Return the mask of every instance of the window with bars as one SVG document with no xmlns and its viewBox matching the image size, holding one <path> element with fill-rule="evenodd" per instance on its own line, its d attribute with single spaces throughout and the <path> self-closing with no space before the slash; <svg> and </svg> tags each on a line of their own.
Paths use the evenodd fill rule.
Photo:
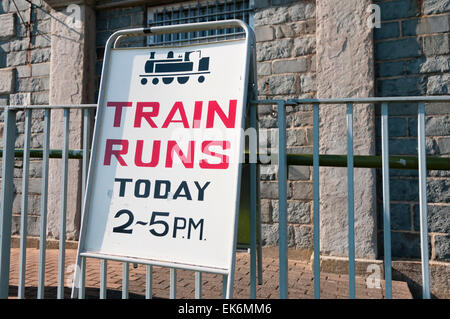
<svg viewBox="0 0 450 319">
<path fill-rule="evenodd" d="M 245 22 L 251 27 L 253 27 L 253 14 L 254 0 L 233 0 L 217 1 L 213 2 L 209 1 L 188 2 L 162 7 L 152 7 L 148 8 L 148 26 L 158 26 L 223 20 L 232 19 L 239 19 Z M 173 34 L 148 36 L 148 40 L 149 44 L 156 45 L 182 45 L 192 43 L 208 42 L 227 39 L 236 39 L 244 36 L 244 31 L 239 28 L 229 28 L 231 29 L 214 30 Z"/>
</svg>

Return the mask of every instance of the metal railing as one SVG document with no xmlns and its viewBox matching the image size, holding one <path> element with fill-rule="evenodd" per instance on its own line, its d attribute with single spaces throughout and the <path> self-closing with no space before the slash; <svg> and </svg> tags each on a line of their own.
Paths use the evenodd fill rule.
<svg viewBox="0 0 450 319">
<path fill-rule="evenodd" d="M 419 169 L 419 181 L 420 230 L 421 246 L 423 297 L 430 298 L 430 276 L 428 248 L 426 179 L 426 169 L 443 169 L 450 170 L 450 158 L 426 157 L 425 144 L 425 102 L 450 102 L 450 96 L 414 97 L 331 99 L 259 100 L 250 102 L 250 126 L 258 128 L 257 105 L 277 105 L 278 133 L 278 155 L 279 247 L 279 266 L 280 298 L 288 298 L 288 277 L 287 196 L 287 166 L 292 165 L 308 165 L 313 167 L 313 206 L 314 296 L 320 299 L 320 253 L 319 166 L 347 167 L 348 179 L 348 232 L 349 254 L 349 286 L 350 298 L 355 298 L 355 247 L 354 224 L 354 181 L 353 172 L 355 167 L 382 168 L 383 194 L 385 293 L 386 298 L 392 298 L 392 292 L 389 177 L 389 168 Z M 3 138 L 0 218 L 0 298 L 8 298 L 12 215 L 14 164 L 15 157 L 21 157 L 23 162 L 20 226 L 20 251 L 18 297 L 24 298 L 26 270 L 27 214 L 28 206 L 27 202 L 30 158 L 42 158 L 42 191 L 41 195 L 38 282 L 37 298 L 44 298 L 45 266 L 49 164 L 49 158 L 61 158 L 61 203 L 57 298 L 64 298 L 65 251 L 68 165 L 69 158 L 82 159 L 82 199 L 84 195 L 90 149 L 91 110 L 96 108 L 95 104 L 84 105 L 36 106 L 4 106 L 4 133 Z M 405 102 L 418 103 L 418 157 L 406 156 L 389 156 L 388 141 L 388 108 L 392 104 Z M 372 104 L 381 102 L 381 132 L 382 156 L 358 156 L 353 154 L 353 108 L 355 104 Z M 347 143 L 348 155 L 319 155 L 319 109 L 321 104 L 346 104 Z M 313 104 L 313 154 L 286 154 L 286 105 Z M 250 163 L 251 222 L 250 250 L 254 252 L 256 248 L 256 225 L 259 196 L 257 184 L 259 180 L 257 163 Z M 69 149 L 70 110 L 83 110 L 82 150 L 73 150 Z M 63 125 L 62 150 L 50 149 L 50 113 L 55 110 L 63 110 Z M 43 149 L 30 149 L 32 110 L 44 110 Z M 15 149 L 16 131 L 16 113 L 22 109 L 25 113 L 24 149 Z M 256 299 L 256 256 L 253 252 L 250 261 L 250 297 Z M 106 298 L 107 282 L 106 283 L 107 261 L 102 259 L 100 277 L 100 298 Z M 146 265 L 146 298 L 152 298 L 152 266 Z M 123 263 L 123 274 L 122 297 L 128 298 L 128 263 Z M 170 298 L 176 298 L 176 269 L 170 269 Z M 195 273 L 195 298 L 201 298 L 202 277 L 200 272 Z M 84 298 L 85 260 L 83 261 L 80 281 L 81 285 L 79 298 Z"/>
<path fill-rule="evenodd" d="M 47 219 L 49 172 L 49 158 L 53 157 L 62 158 L 61 187 L 61 207 L 58 266 L 58 287 L 57 292 L 58 298 L 63 298 L 65 262 L 66 222 L 67 194 L 69 147 L 69 127 L 71 110 L 83 110 L 83 147 L 81 151 L 71 152 L 72 157 L 82 158 L 82 189 L 84 198 L 84 185 L 87 174 L 90 145 L 90 109 L 95 109 L 97 104 L 85 104 L 87 105 L 33 106 L 4 106 L 4 132 L 3 137 L 1 194 L 0 219 L 0 298 L 7 298 L 9 285 L 12 212 L 13 195 L 14 160 L 15 156 L 23 157 L 22 188 L 20 226 L 20 249 L 18 297 L 24 299 L 26 271 L 26 257 L 27 229 L 29 165 L 31 156 L 42 158 L 42 177 L 40 221 L 38 281 L 37 299 L 44 298 L 45 268 L 47 233 Z M 32 110 L 44 110 L 43 150 L 30 150 Z M 54 151 L 50 149 L 50 142 L 51 112 L 55 110 L 63 110 L 63 125 L 62 150 Z M 24 144 L 23 150 L 15 150 L 16 132 L 16 112 L 22 109 L 25 113 Z"/>
</svg>

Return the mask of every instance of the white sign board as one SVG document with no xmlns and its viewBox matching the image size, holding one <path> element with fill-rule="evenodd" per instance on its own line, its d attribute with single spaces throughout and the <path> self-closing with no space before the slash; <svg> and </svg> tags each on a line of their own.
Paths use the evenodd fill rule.
<svg viewBox="0 0 450 319">
<path fill-rule="evenodd" d="M 98 114 L 93 152 L 95 163 L 91 163 L 87 199 L 85 203 L 82 235 L 84 239 L 79 252 L 111 256 L 119 256 L 225 270 L 230 270 L 235 241 L 235 235 L 239 197 L 240 159 L 243 149 L 243 119 L 246 106 L 247 62 L 248 56 L 246 39 L 171 48 L 112 49 L 104 85 L 104 102 Z"/>
</svg>

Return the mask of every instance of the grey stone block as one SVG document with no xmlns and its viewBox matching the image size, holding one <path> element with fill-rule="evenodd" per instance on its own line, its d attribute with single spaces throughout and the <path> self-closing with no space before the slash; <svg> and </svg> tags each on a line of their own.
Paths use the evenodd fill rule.
<svg viewBox="0 0 450 319">
<path fill-rule="evenodd" d="M 16 73 L 18 78 L 23 78 L 30 77 L 31 75 L 31 65 L 23 65 L 25 66 L 20 66 L 16 67 Z"/>
<path fill-rule="evenodd" d="M 9 66 L 16 66 L 25 64 L 27 61 L 27 52 L 23 51 L 18 51 L 20 52 L 11 52 L 7 54 L 6 59 L 6 65 Z"/>
<path fill-rule="evenodd" d="M 50 60 L 50 48 L 46 48 L 42 49 L 38 49 L 32 50 L 31 55 L 31 63 L 33 64 L 38 63 L 49 62 Z"/>
<path fill-rule="evenodd" d="M 404 69 L 404 65 L 403 61 L 398 61 L 400 62 L 395 62 L 377 63 L 376 66 L 376 75 L 379 77 L 386 77 L 395 76 L 403 74 Z"/>
<path fill-rule="evenodd" d="M 450 1 L 448 0 L 424 0 L 423 3 L 423 9 L 425 14 L 436 14 L 445 12 L 450 11 Z"/>
<path fill-rule="evenodd" d="M 418 179 L 410 179 L 390 178 L 390 190 L 391 200 L 396 201 L 418 201 L 419 196 Z"/>
<path fill-rule="evenodd" d="M 314 37 L 307 37 L 303 38 L 296 38 L 294 41 L 293 48 L 293 52 L 294 56 L 301 56 L 311 54 L 315 52 L 316 50 L 316 38 Z"/>
<path fill-rule="evenodd" d="M 436 236 L 435 239 L 435 256 L 437 260 L 444 261 L 450 261 L 450 235 L 446 235 L 448 236 Z"/>
<path fill-rule="evenodd" d="M 419 22 L 418 18 L 413 20 L 405 20 L 401 22 L 402 30 L 402 36 L 416 36 L 417 34 L 417 29 Z"/>
<path fill-rule="evenodd" d="M 304 146 L 307 144 L 306 133 L 304 129 L 288 129 L 286 132 L 286 143 L 288 147 L 295 146 Z"/>
<path fill-rule="evenodd" d="M 28 215 L 40 215 L 41 197 L 40 195 L 28 195 L 27 200 L 28 209 L 27 211 Z M 21 207 L 22 195 L 16 195 L 13 202 L 13 214 L 20 214 L 21 212 Z"/>
<path fill-rule="evenodd" d="M 278 197 L 278 183 L 274 182 L 261 182 L 260 185 L 260 190 L 261 198 L 272 199 L 277 199 Z"/>
<path fill-rule="evenodd" d="M 439 115 L 446 114 L 450 113 L 449 106 L 449 104 L 447 103 L 426 103 L 425 106 L 427 115 Z"/>
<path fill-rule="evenodd" d="M 42 92 L 32 92 L 31 97 L 31 104 L 36 105 L 40 105 L 49 104 L 49 93 L 48 91 L 44 91 Z"/>
<path fill-rule="evenodd" d="M 445 233 L 450 233 L 450 206 L 434 205 L 428 205 L 427 207 L 428 219 L 427 217 L 428 232 Z M 419 206 L 415 204 L 414 209 L 414 231 L 420 231 L 420 213 Z"/>
<path fill-rule="evenodd" d="M 11 41 L 10 44 L 9 51 L 12 52 L 26 50 L 28 47 L 28 40 L 26 39 L 16 39 L 18 40 Z"/>
<path fill-rule="evenodd" d="M 311 2 L 307 2 L 303 1 L 302 2 L 298 2 L 295 4 L 289 7 L 288 11 L 289 13 L 290 21 L 295 22 L 293 21 L 298 21 L 313 18 L 315 18 L 315 4 Z"/>
<path fill-rule="evenodd" d="M 33 64 L 32 67 L 32 76 L 48 76 L 50 72 L 50 63 L 40 63 L 38 64 Z"/>
<path fill-rule="evenodd" d="M 259 42 L 266 41 L 270 41 L 275 39 L 275 32 L 273 27 L 271 26 L 258 26 L 260 27 L 256 27 L 254 31 L 255 33 L 256 41 Z"/>
<path fill-rule="evenodd" d="M 405 136 L 407 135 L 406 118 L 391 117 L 393 118 L 389 118 L 388 123 L 389 129 L 388 133 L 390 137 L 400 137 Z M 377 126 L 377 136 L 381 136 L 381 120 L 377 120 L 376 124 Z"/>
<path fill-rule="evenodd" d="M 5 106 L 9 104 L 9 96 L 0 96 L 0 106 Z M 0 114 L 1 117 L 3 115 L 1 114 Z"/>
<path fill-rule="evenodd" d="M 283 60 L 278 60 L 273 62 L 273 72 L 276 73 L 296 73 L 303 72 L 307 71 L 307 58 L 297 58 L 299 59 Z"/>
<path fill-rule="evenodd" d="M 13 92 L 15 85 L 14 81 L 15 79 L 15 72 L 13 68 L 10 68 L 6 69 L 0 69 L 0 94 L 9 94 Z"/>
<path fill-rule="evenodd" d="M 429 136 L 445 136 L 450 135 L 450 116 L 437 116 L 433 117 L 428 117 L 427 116 L 425 125 L 426 127 L 426 135 Z M 417 120 L 415 119 L 410 119 L 411 125 L 412 123 L 415 130 L 414 134 L 417 134 Z"/>
<path fill-rule="evenodd" d="M 40 223 L 40 219 L 39 216 L 28 216 L 27 221 L 27 234 L 30 236 L 39 236 Z M 12 230 L 11 228 L 12 235 L 16 235 L 20 234 L 20 216 L 18 215 L 13 215 L 12 222 Z"/>
<path fill-rule="evenodd" d="M 276 59 L 287 58 L 291 56 L 291 52 L 293 47 L 293 43 L 292 39 L 280 39 L 282 40 L 263 42 L 256 44 L 257 62 L 272 60 Z"/>
<path fill-rule="evenodd" d="M 418 16 L 420 13 L 420 7 L 417 0 L 399 0 L 395 1 L 378 3 L 379 7 L 380 5 L 381 18 L 383 21 Z"/>
<path fill-rule="evenodd" d="M 261 200 L 260 213 L 261 211 L 261 222 L 264 223 L 271 223 L 272 221 L 272 212 L 271 201 L 269 200 L 263 200 L 265 199 Z"/>
<path fill-rule="evenodd" d="M 300 76 L 300 89 L 301 93 L 306 93 L 308 92 L 317 91 L 316 78 L 315 74 L 303 74 L 301 75 Z"/>
<path fill-rule="evenodd" d="M 395 204 L 391 203 L 390 208 L 391 218 L 390 222 L 392 230 L 399 230 L 410 231 L 412 227 L 411 223 L 411 219 L 410 204 Z M 384 224 L 383 211 L 383 207 L 380 205 L 379 209 L 378 228 L 383 230 Z"/>
<path fill-rule="evenodd" d="M 262 246 L 276 246 L 278 243 L 279 238 L 278 229 L 278 224 L 263 224 L 262 223 L 261 228 Z"/>
<path fill-rule="evenodd" d="M 260 128 L 276 128 L 277 126 L 277 119 L 270 115 L 268 116 L 264 116 L 259 119 Z"/>
<path fill-rule="evenodd" d="M 312 200 L 313 198 L 313 186 L 312 182 L 291 182 L 290 184 L 292 195 L 292 199 L 299 200 Z"/>
<path fill-rule="evenodd" d="M 257 72 L 258 76 L 270 75 L 271 73 L 271 63 L 269 62 L 261 62 L 257 64 Z"/>
<path fill-rule="evenodd" d="M 30 46 L 34 49 L 35 48 L 45 48 L 50 47 L 51 43 L 51 37 L 48 35 L 36 35 L 32 40 L 32 46 Z"/>
<path fill-rule="evenodd" d="M 403 58 L 417 57 L 421 55 L 420 45 L 420 41 L 415 38 L 408 38 L 406 39 L 394 40 L 377 43 L 376 48 L 376 60 L 387 60 Z"/>
<path fill-rule="evenodd" d="M 449 203 L 450 201 L 450 180 L 429 180 L 427 183 L 427 198 L 429 203 Z"/>
<path fill-rule="evenodd" d="M 11 38 L 15 36 L 15 21 L 14 14 L 1 14 L 0 17 L 0 40 L 6 40 Z"/>
<path fill-rule="evenodd" d="M 379 96 L 416 96 L 423 95 L 426 91 L 427 87 L 426 78 L 422 77 L 412 77 L 408 78 L 391 79 L 381 80 L 377 81 L 377 87 Z"/>
<path fill-rule="evenodd" d="M 427 34 L 447 32 L 450 31 L 450 16 L 448 15 L 444 15 L 442 16 L 434 16 L 420 19 L 417 28 L 417 33 L 418 35 Z"/>
<path fill-rule="evenodd" d="M 439 75 L 431 76 L 428 78 L 427 89 L 427 94 L 429 95 L 442 94 L 448 94 L 450 90 L 450 74 L 442 74 L 444 75 Z"/>
<path fill-rule="evenodd" d="M 448 137 L 444 138 L 442 138 L 438 139 L 438 143 L 439 151 L 441 155 L 449 155 L 450 153 L 450 138 Z"/>
<path fill-rule="evenodd" d="M 420 66 L 420 72 L 422 73 L 441 72 L 445 72 L 450 70 L 450 56 L 435 56 L 431 57 L 427 57 L 425 61 Z"/>
<path fill-rule="evenodd" d="M 261 93 L 272 95 L 276 95 L 295 94 L 297 90 L 296 89 L 296 80 L 295 75 L 282 75 L 280 76 L 271 76 L 265 79 L 260 81 L 259 89 Z"/>
<path fill-rule="evenodd" d="M 14 12 L 27 10 L 29 7 L 29 2 L 28 2 L 24 0 L 15 0 L 15 5 L 11 3 L 9 7 L 9 12 Z"/>
<path fill-rule="evenodd" d="M 289 114 L 287 118 L 287 125 L 289 126 L 293 125 L 295 127 L 312 126 L 313 124 L 312 112 L 297 112 L 293 114 Z"/>
<path fill-rule="evenodd" d="M 3 1 L 0 1 L 0 14 L 6 13 L 10 11 L 9 10 L 10 1 L 5 0 L 1 0 Z M 12 3 L 11 4 L 12 6 Z"/>
<path fill-rule="evenodd" d="M 17 94 L 12 94 L 9 96 L 10 104 L 11 105 L 30 105 L 31 103 L 31 94 L 29 93 L 15 93 Z"/>
<path fill-rule="evenodd" d="M 295 244 L 296 248 L 303 248 L 301 249 L 313 248 L 313 232 L 311 227 L 307 226 L 300 226 L 298 227 L 294 227 L 295 231 Z"/>
<path fill-rule="evenodd" d="M 293 201 L 289 200 L 287 203 L 287 223 L 304 224 L 311 224 L 311 214 L 310 203 L 297 201 Z M 272 220 L 275 222 L 279 222 L 279 208 L 277 200 L 271 201 L 272 209 Z"/>
<path fill-rule="evenodd" d="M 48 77 L 41 77 L 37 78 L 19 78 L 16 82 L 16 91 L 21 92 L 30 92 L 43 91 L 47 91 L 49 88 Z"/>
<path fill-rule="evenodd" d="M 395 38 L 399 37 L 400 33 L 399 23 L 396 20 L 395 22 L 383 23 L 382 23 L 380 28 L 375 28 L 374 31 L 374 35 L 375 39 L 379 40 L 391 38 Z"/>
<path fill-rule="evenodd" d="M 255 10 L 256 9 L 266 8 L 270 6 L 271 2 L 270 0 L 255 0 L 254 3 Z"/>
<path fill-rule="evenodd" d="M 423 51 L 426 56 L 436 55 L 443 54 L 447 54 L 450 52 L 449 39 L 449 34 L 441 34 L 437 35 L 429 36 L 424 37 L 423 42 Z"/>
<path fill-rule="evenodd" d="M 400 232 L 391 232 L 392 254 L 393 257 L 412 258 L 420 258 L 421 254 L 420 253 L 420 238 L 419 234 L 414 233 Z M 429 251 L 431 252 L 431 248 Z"/>
<path fill-rule="evenodd" d="M 309 180 L 310 178 L 310 167 L 308 166 L 298 166 L 290 165 L 288 169 L 288 179 L 297 181 L 302 180 Z"/>
<path fill-rule="evenodd" d="M 256 28 L 256 26 L 267 25 L 273 25 L 287 22 L 288 20 L 288 9 L 285 7 L 270 7 L 270 8 L 259 10 L 255 12 L 254 17 L 254 24 Z"/>
</svg>

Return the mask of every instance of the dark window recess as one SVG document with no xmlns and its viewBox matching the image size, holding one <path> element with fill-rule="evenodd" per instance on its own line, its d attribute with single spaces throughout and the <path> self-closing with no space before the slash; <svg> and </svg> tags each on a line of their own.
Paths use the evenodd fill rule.
<svg viewBox="0 0 450 319">
<path fill-rule="evenodd" d="M 253 0 L 226 0 L 228 1 L 202 2 L 176 5 L 171 7 L 157 8 L 149 8 L 148 17 L 148 26 L 158 26 L 190 23 L 234 19 L 239 19 L 252 26 L 253 4 Z M 177 44 L 182 45 L 192 43 L 197 43 L 240 38 L 244 37 L 244 31 L 240 28 L 229 28 L 229 29 L 205 31 L 149 36 L 148 40 L 150 44 L 159 45 L 172 45 Z"/>
</svg>

